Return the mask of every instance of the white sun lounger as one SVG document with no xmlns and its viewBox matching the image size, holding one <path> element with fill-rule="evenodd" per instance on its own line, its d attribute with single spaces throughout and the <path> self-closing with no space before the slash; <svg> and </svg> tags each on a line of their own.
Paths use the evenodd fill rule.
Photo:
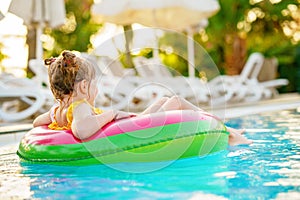
<svg viewBox="0 0 300 200">
<path fill-rule="evenodd" d="M 223 104 L 227 102 L 239 102 L 258 101 L 265 98 L 270 98 L 277 93 L 275 88 L 289 84 L 287 79 L 277 79 L 261 82 L 258 81 L 258 76 L 261 70 L 264 61 L 264 57 L 261 53 L 255 52 L 250 55 L 240 75 L 231 76 L 225 75 L 218 76 L 210 81 L 208 83 L 210 88 L 213 88 L 212 92 L 213 104 Z"/>
<path fill-rule="evenodd" d="M 136 73 L 134 69 L 125 69 L 122 65 L 118 60 L 114 60 L 108 57 L 101 57 L 97 63 L 103 73 L 103 77 L 100 77 L 99 96 L 98 100 L 99 106 L 105 109 L 115 109 L 131 111 L 140 111 L 148 107 L 152 103 L 165 95 L 162 92 L 161 86 L 156 84 L 150 83 L 141 77 L 136 76 Z"/>
<path fill-rule="evenodd" d="M 45 102 L 45 97 L 38 88 L 34 87 L 17 87 L 5 85 L 3 82 L 0 82 L 0 99 L 1 103 L 0 114 L 0 119 L 4 121 L 18 121 L 23 120 L 29 117 L 37 112 L 41 109 Z M 26 109 L 22 110 L 18 110 L 18 103 L 20 103 L 16 101 L 19 101 L 27 104 L 28 106 Z M 22 81 L 26 82 L 25 80 Z M 11 108 L 14 107 L 13 109 Z"/>
<path fill-rule="evenodd" d="M 9 121 L 17 121 L 25 119 L 30 116 L 37 112 L 42 113 L 47 111 L 54 103 L 54 99 L 49 87 L 48 84 L 49 83 L 48 78 L 47 68 L 43 64 L 43 62 L 35 59 L 29 61 L 29 66 L 31 70 L 36 74 L 32 79 L 26 78 L 18 78 L 11 74 L 2 73 L 0 76 L 0 80 L 1 100 L 6 99 L 15 99 L 14 102 L 18 101 L 24 103 L 28 105 L 27 109 L 23 111 L 17 112 L 17 108 L 15 113 L 11 113 L 6 111 L 2 106 L 1 115 L 2 120 Z M 5 101 L 4 105 L 13 105 L 12 101 L 9 103 Z"/>
<path fill-rule="evenodd" d="M 143 83 L 139 81 L 137 82 L 130 79 L 130 77 L 123 78 L 104 75 L 104 76 L 100 78 L 99 91 L 99 95 L 97 99 L 98 105 L 96 105 L 105 109 L 114 109 L 130 111 L 140 111 L 146 108 L 152 103 L 163 96 L 159 87 L 155 87 L 152 85 L 147 85 L 147 83 Z"/>
<path fill-rule="evenodd" d="M 194 103 L 208 103 L 209 99 L 209 92 L 205 84 L 198 78 L 186 77 L 179 75 L 180 76 L 175 76 L 169 71 L 167 67 L 158 60 L 156 58 L 148 59 L 144 57 L 138 57 L 133 60 L 136 69 L 139 75 L 145 79 L 159 84 L 164 87 L 165 95 L 166 96 L 178 95 Z"/>
</svg>

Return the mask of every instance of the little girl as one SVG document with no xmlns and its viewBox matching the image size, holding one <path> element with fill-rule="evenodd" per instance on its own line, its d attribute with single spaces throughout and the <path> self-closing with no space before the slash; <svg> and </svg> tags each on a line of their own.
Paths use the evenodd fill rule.
<svg viewBox="0 0 300 200">
<path fill-rule="evenodd" d="M 85 139 L 91 136 L 108 123 L 115 119 L 119 119 L 132 116 L 134 114 L 125 112 L 112 110 L 104 111 L 94 107 L 95 101 L 98 91 L 97 83 L 100 72 L 99 68 L 87 60 L 76 56 L 76 55 L 69 51 L 63 51 L 61 57 L 46 59 L 44 64 L 49 65 L 48 72 L 51 90 L 58 103 L 53 106 L 49 111 L 39 116 L 34 120 L 33 125 L 35 127 L 47 124 L 50 129 L 59 130 L 72 130 L 74 136 L 80 139 Z M 201 109 L 182 98 L 174 96 L 169 98 L 165 97 L 154 103 L 139 115 L 142 115 L 157 112 L 162 112 L 172 110 L 187 110 L 202 111 Z M 229 135 L 229 145 L 248 144 L 253 142 L 240 135 L 245 131 L 226 127 L 230 134 Z"/>
</svg>

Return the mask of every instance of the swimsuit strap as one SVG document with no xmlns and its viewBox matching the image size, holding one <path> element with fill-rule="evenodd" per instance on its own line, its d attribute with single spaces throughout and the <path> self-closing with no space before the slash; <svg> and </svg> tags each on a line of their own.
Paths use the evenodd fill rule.
<svg viewBox="0 0 300 200">
<path fill-rule="evenodd" d="M 91 108 L 95 114 L 100 114 L 104 112 L 101 110 L 102 109 L 96 108 L 92 106 L 84 99 L 83 100 L 79 100 L 74 102 L 70 104 L 67 110 L 66 115 L 67 120 L 68 124 L 66 126 L 60 127 L 55 119 L 55 113 L 58 108 L 58 106 L 52 106 L 54 107 L 52 112 L 54 113 L 52 123 L 48 126 L 50 129 L 59 130 L 70 130 L 71 128 L 72 123 L 73 119 L 73 112 L 76 107 L 82 103 L 87 103 Z M 51 113 L 50 115 L 52 115 Z"/>
<path fill-rule="evenodd" d="M 93 107 L 86 99 L 82 100 L 81 100 L 73 102 L 69 107 L 67 111 L 67 119 L 68 123 L 72 123 L 73 119 L 73 111 L 76 107 L 82 103 L 85 103 L 89 105 L 94 113 L 95 114 L 100 114 L 104 112 L 101 109 Z"/>
</svg>

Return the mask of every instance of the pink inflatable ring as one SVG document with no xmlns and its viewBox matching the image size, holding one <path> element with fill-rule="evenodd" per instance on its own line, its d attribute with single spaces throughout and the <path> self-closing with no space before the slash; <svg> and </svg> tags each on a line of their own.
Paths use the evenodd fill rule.
<svg viewBox="0 0 300 200">
<path fill-rule="evenodd" d="M 124 119 L 112 122 L 108 124 L 91 137 L 85 140 L 80 140 L 74 137 L 71 130 L 64 131 L 50 130 L 45 126 L 34 128 L 24 135 L 20 143 L 17 153 L 22 161 L 64 165 L 82 165 L 133 162 L 152 162 L 172 160 L 196 156 L 202 156 L 226 149 L 228 144 L 228 133 L 222 121 L 208 113 L 187 110 L 183 111 L 170 111 L 162 113 L 158 113 Z"/>
</svg>

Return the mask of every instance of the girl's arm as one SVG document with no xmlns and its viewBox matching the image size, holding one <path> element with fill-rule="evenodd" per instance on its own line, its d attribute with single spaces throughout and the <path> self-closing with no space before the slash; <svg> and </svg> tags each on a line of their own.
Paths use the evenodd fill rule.
<svg viewBox="0 0 300 200">
<path fill-rule="evenodd" d="M 133 116 L 137 116 L 137 114 L 128 112 L 120 111 L 116 111 L 116 114 L 114 119 L 117 120 L 128 118 Z"/>
<path fill-rule="evenodd" d="M 74 109 L 73 114 L 72 131 L 75 137 L 79 138 L 80 139 L 85 139 L 91 136 L 99 130 L 105 125 L 110 122 L 115 118 L 116 114 L 116 112 L 112 110 L 106 111 L 103 113 L 98 115 L 94 115 L 89 105 L 83 103 L 79 105 Z"/>
<path fill-rule="evenodd" d="M 40 115 L 36 118 L 35 119 L 33 122 L 33 127 L 41 126 L 43 125 L 47 125 L 51 123 L 52 122 L 50 116 L 50 111 L 49 111 L 45 113 Z"/>
</svg>

